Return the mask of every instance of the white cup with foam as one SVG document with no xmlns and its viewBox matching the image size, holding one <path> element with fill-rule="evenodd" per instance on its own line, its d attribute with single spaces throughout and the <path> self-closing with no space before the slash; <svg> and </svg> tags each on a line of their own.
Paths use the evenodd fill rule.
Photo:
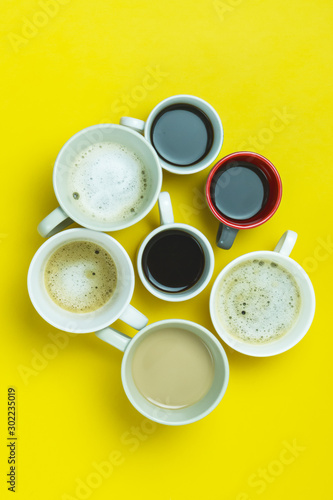
<svg viewBox="0 0 333 500">
<path fill-rule="evenodd" d="M 31 301 L 36 310 L 44 320 L 58 329 L 73 333 L 85 333 L 94 332 L 106 328 L 116 320 L 120 319 L 137 330 L 141 329 L 148 323 L 148 319 L 140 312 L 130 305 L 134 290 L 135 279 L 133 265 L 125 249 L 112 237 L 104 233 L 81 228 L 64 230 L 53 236 L 43 243 L 34 256 L 31 262 L 28 273 L 28 290 Z M 110 300 L 101 307 L 92 312 L 82 313 L 72 312 L 61 307 L 52 300 L 47 291 L 44 280 L 45 267 L 51 255 L 59 248 L 66 244 L 78 241 L 85 241 L 94 243 L 105 250 L 111 256 L 117 271 L 117 283 L 116 288 Z"/>
<path fill-rule="evenodd" d="M 210 298 L 210 313 L 213 324 L 218 334 L 224 342 L 237 351 L 247 355 L 259 357 L 273 356 L 288 350 L 297 344 L 305 335 L 311 326 L 315 310 L 315 296 L 313 286 L 307 274 L 301 266 L 289 256 L 296 242 L 297 234 L 293 231 L 288 230 L 282 236 L 273 251 L 257 251 L 245 254 L 235 259 L 224 268 L 217 277 L 212 288 Z M 283 335 L 268 342 L 248 342 L 238 336 L 232 335 L 226 324 L 226 318 L 223 323 L 219 312 L 220 302 L 223 298 L 222 287 L 227 275 L 238 266 L 255 260 L 260 261 L 268 261 L 279 266 L 293 277 L 299 291 L 299 311 L 294 321 Z M 276 311 L 278 312 L 277 302 L 281 295 L 273 289 L 269 299 L 276 302 Z M 238 299 L 246 305 L 246 294 L 238 293 Z M 237 327 L 237 316 L 233 327 L 240 331 L 243 327 L 241 321 Z M 267 325 L 262 325 L 262 331 L 258 327 L 259 335 L 264 331 Z M 247 276 L 246 280 L 250 283 L 253 278 Z M 274 318 L 272 314 L 271 319 L 274 326 Z M 224 295 L 224 301 L 229 299 Z M 258 304 L 258 309 L 262 306 Z M 243 310 L 242 314 L 247 313 Z"/>
<path fill-rule="evenodd" d="M 38 232 L 44 237 L 49 237 L 75 222 L 86 228 L 101 231 L 115 231 L 131 226 L 147 215 L 156 203 L 162 184 L 162 171 L 158 157 L 152 146 L 138 133 L 124 126 L 113 124 L 100 124 L 83 129 L 70 138 L 59 152 L 53 170 L 53 187 L 59 206 L 40 222 Z"/>
</svg>

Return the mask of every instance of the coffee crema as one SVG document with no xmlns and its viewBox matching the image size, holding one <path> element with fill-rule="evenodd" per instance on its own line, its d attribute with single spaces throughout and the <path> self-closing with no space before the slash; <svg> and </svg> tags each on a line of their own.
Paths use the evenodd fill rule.
<svg viewBox="0 0 333 500">
<path fill-rule="evenodd" d="M 61 246 L 53 252 L 46 264 L 44 272 L 44 281 L 47 292 L 54 303 L 67 311 L 77 313 L 86 313 L 96 311 L 107 303 L 111 298 L 116 288 L 117 282 L 117 272 L 115 263 L 109 253 L 103 248 L 93 242 L 87 241 L 72 241 Z"/>
<path fill-rule="evenodd" d="M 208 392 L 212 385 L 214 378 L 214 360 L 208 347 L 197 334 L 181 328 L 165 327 L 146 336 L 139 344 L 134 354 L 132 362 L 132 374 L 135 385 L 141 394 L 154 405 L 167 409 L 175 410 L 187 407 L 200 401 Z"/>
<path fill-rule="evenodd" d="M 240 341 L 253 344 L 264 344 L 278 340 L 291 330 L 299 315 L 301 306 L 301 294 L 299 286 L 291 273 L 279 264 L 267 259 L 253 259 L 241 263 L 230 270 L 221 281 L 217 290 L 215 305 L 220 323 L 229 335 Z"/>
<path fill-rule="evenodd" d="M 110 142 L 102 142 L 90 145 L 80 152 L 69 167 L 68 176 L 68 182 L 69 196 L 73 201 L 74 206 L 80 210 L 85 216 L 95 221 L 97 220 L 108 223 L 122 222 L 135 216 L 142 208 L 145 203 L 146 195 L 152 185 L 148 170 L 139 156 L 128 148 L 121 144 Z"/>
</svg>

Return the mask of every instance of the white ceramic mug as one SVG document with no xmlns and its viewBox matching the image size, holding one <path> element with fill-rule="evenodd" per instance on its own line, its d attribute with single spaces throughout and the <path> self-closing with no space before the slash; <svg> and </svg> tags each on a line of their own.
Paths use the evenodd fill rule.
<svg viewBox="0 0 333 500">
<path fill-rule="evenodd" d="M 315 296 L 312 284 L 308 276 L 302 267 L 295 261 L 289 257 L 297 238 L 297 234 L 289 230 L 284 233 L 275 247 L 274 251 L 257 251 L 245 254 L 235 259 L 226 266 L 217 277 L 212 288 L 210 298 L 210 313 L 213 324 L 217 332 L 224 342 L 237 351 L 247 355 L 261 357 L 276 355 L 286 351 L 297 344 L 305 335 L 310 327 L 314 316 L 315 308 Z M 254 259 L 268 259 L 279 265 L 293 275 L 299 287 L 301 294 L 301 306 L 299 315 L 295 323 L 285 335 L 278 339 L 269 343 L 257 344 L 253 344 L 240 341 L 228 333 L 219 320 L 216 308 L 216 296 L 221 282 L 227 273 L 232 269 L 242 263 Z"/>
<path fill-rule="evenodd" d="M 224 134 L 221 119 L 213 107 L 209 103 L 198 97 L 190 95 L 175 95 L 161 101 L 150 113 L 146 121 L 128 117 L 122 117 L 120 121 L 121 124 L 143 134 L 147 141 L 152 145 L 151 134 L 152 125 L 157 115 L 165 108 L 171 105 L 178 104 L 187 104 L 192 105 L 204 113 L 209 119 L 211 123 L 213 131 L 213 143 L 210 150 L 204 158 L 193 165 L 184 167 L 172 164 L 159 157 L 161 165 L 164 169 L 176 174 L 184 175 L 198 172 L 206 168 L 215 161 L 220 152 L 222 146 Z"/>
<path fill-rule="evenodd" d="M 87 333 L 106 328 L 110 324 L 119 319 L 138 330 L 144 327 L 148 322 L 147 318 L 130 304 L 134 290 L 135 277 L 132 263 L 125 249 L 114 238 L 104 233 L 81 228 L 66 230 L 51 237 L 38 249 L 31 262 L 28 273 L 28 290 L 30 298 L 36 310 L 48 323 L 61 330 L 76 333 Z M 56 249 L 72 241 L 87 241 L 96 243 L 107 251 L 111 256 L 116 266 L 117 272 L 117 282 L 116 289 L 110 300 L 103 306 L 95 311 L 87 313 L 76 313 L 65 310 L 52 301 L 44 285 L 44 272 L 47 261 Z"/>
<path fill-rule="evenodd" d="M 176 223 L 174 221 L 172 206 L 170 196 L 168 192 L 163 192 L 159 194 L 158 202 L 161 225 L 150 233 L 144 240 L 138 251 L 137 258 L 137 267 L 139 276 L 143 284 L 150 293 L 163 300 L 174 302 L 184 301 L 192 298 L 199 294 L 208 284 L 212 276 L 214 268 L 214 254 L 211 246 L 207 238 L 198 230 L 192 226 L 186 224 Z M 170 229 L 183 231 L 189 234 L 198 241 L 204 253 L 205 262 L 204 269 L 200 278 L 191 288 L 180 292 L 172 293 L 165 292 L 154 287 L 148 280 L 144 272 L 142 262 L 144 250 L 154 236 Z"/>
<path fill-rule="evenodd" d="M 44 237 L 48 237 L 69 226 L 73 221 L 87 228 L 99 231 L 116 231 L 131 226 L 147 215 L 155 204 L 162 185 L 162 172 L 158 157 L 153 147 L 136 132 L 120 125 L 112 124 L 99 124 L 83 129 L 70 138 L 61 149 L 56 159 L 53 171 L 53 181 L 54 191 L 60 206 L 48 215 L 38 226 L 38 232 Z M 146 193 L 144 201 L 135 215 L 129 219 L 112 222 L 99 219 L 92 219 L 79 209 L 73 197 L 67 188 L 69 167 L 73 162 L 79 153 L 89 146 L 100 142 L 113 142 L 126 147 L 140 157 L 149 173 L 150 187 Z"/>
<path fill-rule="evenodd" d="M 121 373 L 122 381 L 125 392 L 129 400 L 136 409 L 147 418 L 159 423 L 172 426 L 189 424 L 201 419 L 210 413 L 219 403 L 223 397 L 227 387 L 229 376 L 229 367 L 227 357 L 223 348 L 211 332 L 205 328 L 193 322 L 179 319 L 169 319 L 152 323 L 141 330 L 132 338 L 116 330 L 110 328 L 95 333 L 99 338 L 123 351 L 124 355 L 122 360 Z M 169 409 L 158 407 L 147 400 L 139 391 L 134 382 L 132 374 L 132 362 L 135 352 L 141 341 L 149 335 L 153 335 L 164 327 L 173 328 L 179 328 L 187 330 L 198 336 L 208 347 L 213 357 L 215 370 L 213 383 L 207 394 L 198 402 L 190 406 L 179 409 Z"/>
</svg>

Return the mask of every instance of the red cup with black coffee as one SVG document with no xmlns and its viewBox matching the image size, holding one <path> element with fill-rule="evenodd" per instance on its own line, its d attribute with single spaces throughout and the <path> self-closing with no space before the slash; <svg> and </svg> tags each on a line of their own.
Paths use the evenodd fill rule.
<svg viewBox="0 0 333 500">
<path fill-rule="evenodd" d="M 282 183 L 279 173 L 271 162 L 261 155 L 251 152 L 236 152 L 225 157 L 215 164 L 208 177 L 206 185 L 206 196 L 209 207 L 213 214 L 220 221 L 216 242 L 219 247 L 225 249 L 230 249 L 239 230 L 253 228 L 261 225 L 271 218 L 276 211 L 280 203 L 282 195 Z"/>
</svg>

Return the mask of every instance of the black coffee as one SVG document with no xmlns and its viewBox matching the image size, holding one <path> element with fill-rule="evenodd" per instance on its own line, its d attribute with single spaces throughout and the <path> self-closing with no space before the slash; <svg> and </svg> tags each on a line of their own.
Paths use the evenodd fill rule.
<svg viewBox="0 0 333 500">
<path fill-rule="evenodd" d="M 180 103 L 168 106 L 157 115 L 152 125 L 151 132 L 151 140 L 154 147 L 160 157 L 167 162 L 174 165 L 187 167 L 194 164 L 202 160 L 210 151 L 214 138 L 213 127 L 208 117 L 200 110 L 194 106 Z"/>
<path fill-rule="evenodd" d="M 223 170 L 217 172 L 212 181 L 210 189 L 210 195 L 215 206 L 220 213 L 230 219 L 239 220 L 248 220 L 262 210 L 268 200 L 269 194 L 269 183 L 267 178 L 263 171 L 251 163 L 244 161 L 229 161 Z"/>
<path fill-rule="evenodd" d="M 173 293 L 181 292 L 190 288 L 199 280 L 204 269 L 205 259 L 203 250 L 199 242 L 192 235 L 180 230 L 165 230 L 153 237 L 147 245 L 143 253 L 142 262 L 143 270 L 146 277 L 153 286 L 162 291 Z"/>
</svg>

